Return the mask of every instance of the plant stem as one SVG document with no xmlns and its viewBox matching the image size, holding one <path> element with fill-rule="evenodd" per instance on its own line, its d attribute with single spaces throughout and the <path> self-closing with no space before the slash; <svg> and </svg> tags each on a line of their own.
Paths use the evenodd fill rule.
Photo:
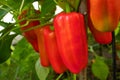
<svg viewBox="0 0 120 80">
<path fill-rule="evenodd" d="M 20 14 L 21 12 L 24 4 L 24 0 L 22 0 L 21 5 L 19 11 Z"/>
<path fill-rule="evenodd" d="M 96 58 L 98 56 L 94 50 L 92 45 L 91 47 L 90 45 L 90 49 L 89 49 L 94 55 Z"/>
<path fill-rule="evenodd" d="M 60 74 L 57 78 L 56 80 L 59 80 L 63 74 Z"/>
<path fill-rule="evenodd" d="M 21 68 L 17 67 L 14 78 L 13 80 L 16 80 L 17 76 L 18 76 L 19 70 Z"/>
<path fill-rule="evenodd" d="M 112 51 L 113 63 L 113 80 L 116 80 L 116 52 L 115 39 L 115 34 L 116 33 L 112 32 Z"/>
<path fill-rule="evenodd" d="M 66 0 L 66 13 L 68 13 L 72 10 L 70 10 L 70 6 L 68 2 Z"/>
<path fill-rule="evenodd" d="M 0 4 L 7 6 L 9 9 L 13 10 L 13 8 L 5 2 L 0 2 Z"/>
<path fill-rule="evenodd" d="M 52 0 L 57 4 L 59 3 L 55 0 Z"/>
<path fill-rule="evenodd" d="M 76 0 L 75 3 L 75 11 L 79 12 L 80 1 L 82 0 Z"/>
<path fill-rule="evenodd" d="M 53 23 L 51 22 L 46 22 L 46 23 L 35 26 L 28 29 L 21 31 L 24 32 L 29 31 L 33 29 L 34 29 L 45 26 L 46 25 L 51 25 Z"/>
<path fill-rule="evenodd" d="M 76 74 L 73 74 L 73 80 L 76 80 Z"/>
</svg>

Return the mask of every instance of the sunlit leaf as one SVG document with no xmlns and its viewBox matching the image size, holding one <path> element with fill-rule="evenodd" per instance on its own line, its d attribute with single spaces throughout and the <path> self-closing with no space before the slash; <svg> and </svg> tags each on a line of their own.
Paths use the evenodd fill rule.
<svg viewBox="0 0 120 80">
<path fill-rule="evenodd" d="M 41 23 L 45 22 L 46 21 L 47 21 L 52 18 L 54 14 L 56 9 L 56 5 L 53 0 L 44 0 L 42 5 L 41 8 L 41 14 L 40 15 L 41 19 Z"/>
<path fill-rule="evenodd" d="M 106 80 L 108 76 L 109 72 L 109 69 L 107 65 L 105 64 L 104 60 L 99 57 L 96 57 L 95 61 L 92 65 L 92 71 L 95 76 L 101 80 Z"/>
<path fill-rule="evenodd" d="M 45 67 L 44 67 L 40 64 L 40 60 L 38 59 L 35 65 L 35 68 L 38 76 L 40 80 L 46 80 L 47 77 L 49 73 L 49 68 Z"/>
</svg>

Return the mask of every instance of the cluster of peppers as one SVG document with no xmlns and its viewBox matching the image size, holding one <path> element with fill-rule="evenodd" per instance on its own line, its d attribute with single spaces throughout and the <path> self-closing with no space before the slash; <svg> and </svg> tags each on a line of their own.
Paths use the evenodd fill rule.
<svg viewBox="0 0 120 80">
<path fill-rule="evenodd" d="M 52 66 L 52 67 L 56 73 L 60 73 L 59 74 L 64 72 L 67 70 L 68 70 L 73 73 L 78 73 L 82 70 L 87 66 L 88 59 L 87 42 L 86 31 L 84 23 L 84 18 L 82 14 L 76 12 L 72 12 L 66 13 L 67 12 L 62 12 L 58 14 L 54 17 L 53 23 L 54 29 L 55 30 L 50 29 L 51 25 L 47 25 L 40 27 L 36 28 L 23 32 L 23 34 L 25 37 L 32 45 L 35 50 L 35 51 L 40 53 L 40 61 L 42 65 L 43 66 L 45 67 Z M 39 20 L 36 20 L 31 17 L 32 18 L 24 18 L 31 14 L 27 14 L 28 11 L 26 10 L 22 12 L 21 15 L 19 15 L 18 19 L 23 21 L 20 22 L 21 30 L 21 31 L 28 30 L 26 29 L 32 28 L 35 26 L 39 26 L 40 24 Z M 34 13 L 38 14 L 40 13 L 35 13 L 38 11 L 34 11 Z"/>
<path fill-rule="evenodd" d="M 54 30 L 50 29 L 51 25 L 47 25 L 37 28 L 29 30 L 25 32 L 23 32 L 23 34 L 26 38 L 32 45 L 35 50 L 35 51 L 40 53 L 40 60 L 41 64 L 45 67 L 47 67 L 51 65 L 56 73 L 62 73 L 68 70 L 73 73 L 78 73 L 86 67 L 88 62 L 88 52 L 87 43 L 86 28 L 84 22 L 84 17 L 81 13 L 73 12 L 61 12 L 55 16 L 53 20 L 53 24 Z M 112 0 L 87 0 L 88 16 L 88 22 L 89 28 L 93 35 L 96 41 L 101 44 L 107 44 L 111 43 L 112 39 L 112 33 L 110 32 L 114 31 L 117 26 L 118 23 L 120 18 L 120 15 L 118 11 L 118 7 L 117 2 L 119 0 L 116 0 L 116 2 Z M 27 16 L 27 12 L 29 11 L 25 10 L 27 11 L 23 11 L 21 15 L 19 16 L 19 20 L 23 20 L 20 22 L 21 30 L 23 31 L 32 27 L 41 25 L 39 20 L 34 20 L 34 18 L 29 18 L 25 19 L 23 18 Z M 39 12 L 35 11 L 33 11 L 37 14 L 41 14 Z"/>
</svg>

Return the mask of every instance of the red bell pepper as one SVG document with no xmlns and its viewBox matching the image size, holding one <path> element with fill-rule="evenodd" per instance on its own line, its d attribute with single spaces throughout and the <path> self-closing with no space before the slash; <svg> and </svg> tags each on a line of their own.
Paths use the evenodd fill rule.
<svg viewBox="0 0 120 80">
<path fill-rule="evenodd" d="M 118 24 L 119 18 L 118 11 L 116 5 L 116 1 L 118 0 L 88 0 L 88 1 L 90 8 L 90 17 L 94 27 L 98 30 L 103 32 L 114 31 Z"/>
<path fill-rule="evenodd" d="M 23 33 L 24 37 L 26 38 L 28 42 L 30 42 L 36 52 L 38 52 L 38 46 L 37 37 L 35 33 L 34 28 L 33 30 L 27 31 Z M 39 20 L 34 20 L 36 21 L 31 21 L 28 23 L 29 24 L 23 27 L 21 27 L 22 32 L 24 30 L 26 30 L 32 27 L 36 26 L 40 24 Z M 18 19 L 21 20 L 27 17 L 27 15 L 28 11 L 26 10 L 25 10 L 19 15 Z M 30 19 L 26 19 L 20 22 L 20 26 L 22 26 L 26 24 L 26 22 Z M 38 14 L 37 12 L 36 14 Z"/>
<path fill-rule="evenodd" d="M 101 44 L 110 44 L 112 41 L 112 32 L 102 32 L 95 29 L 90 19 L 88 20 L 88 24 L 90 31 L 91 31 L 94 38 L 96 42 L 100 43 Z"/>
<path fill-rule="evenodd" d="M 50 64 L 47 53 L 45 47 L 44 33 L 44 30 L 46 26 L 42 28 L 39 28 L 35 29 L 35 32 L 37 36 L 38 45 L 40 57 L 40 61 L 42 66 L 46 67 L 50 66 Z"/>
<path fill-rule="evenodd" d="M 90 6 L 88 1 L 87 9 L 88 11 L 87 10 L 88 14 L 88 26 L 96 42 L 97 42 L 101 44 L 108 44 L 112 42 L 112 32 L 103 32 L 99 31 L 96 29 L 94 27 L 91 20 L 90 13 Z"/>
<path fill-rule="evenodd" d="M 50 29 L 49 25 L 48 28 L 47 26 L 44 30 L 44 33 L 45 47 L 49 60 L 51 65 L 56 73 L 60 73 L 58 74 L 65 72 L 66 70 L 66 68 L 63 62 L 59 53 L 57 44 L 56 39 L 56 37 L 54 31 Z"/>
<path fill-rule="evenodd" d="M 54 23 L 55 31 L 57 42 L 58 48 L 60 52 L 60 55 L 64 63 L 69 70 L 73 73 L 79 73 L 82 69 L 86 67 L 88 61 L 88 57 L 87 42 L 85 27 L 84 23 L 84 19 L 83 15 L 75 12 L 71 12 L 69 13 L 61 12 L 63 13 L 59 13 L 54 19 Z"/>
<path fill-rule="evenodd" d="M 117 9 L 119 16 L 119 21 L 120 19 L 120 0 L 115 0 Z"/>
</svg>

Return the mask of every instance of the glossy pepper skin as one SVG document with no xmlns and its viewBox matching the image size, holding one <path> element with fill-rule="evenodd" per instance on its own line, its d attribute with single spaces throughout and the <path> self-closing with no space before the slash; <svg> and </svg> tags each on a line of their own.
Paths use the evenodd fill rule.
<svg viewBox="0 0 120 80">
<path fill-rule="evenodd" d="M 114 31 L 118 24 L 119 19 L 117 7 L 116 9 L 116 0 L 86 0 L 89 2 L 90 10 L 90 17 L 94 27 L 99 31 L 105 32 L 109 32 Z"/>
<path fill-rule="evenodd" d="M 88 21 L 88 25 L 91 32 L 96 42 L 98 42 L 100 44 L 110 44 L 112 41 L 112 32 L 102 32 L 95 29 L 90 19 Z"/>
<path fill-rule="evenodd" d="M 103 32 L 99 31 L 96 29 L 94 27 L 91 20 L 90 15 L 90 9 L 89 2 L 87 7 L 88 17 L 88 26 L 96 42 L 98 42 L 100 44 L 110 44 L 112 41 L 112 32 Z"/>
<path fill-rule="evenodd" d="M 66 66 L 70 71 L 70 72 L 75 73 L 79 73 L 82 69 L 86 67 L 88 60 L 87 42 L 86 33 L 84 23 L 84 19 L 83 15 L 75 12 L 68 13 L 62 12 L 63 13 L 59 13 L 54 19 L 54 23 L 55 31 L 57 42 L 58 48 L 60 52 L 60 55 L 63 61 Z"/>
<path fill-rule="evenodd" d="M 37 41 L 37 37 L 35 33 L 34 29 L 33 30 L 27 31 L 23 33 L 23 36 L 27 39 L 28 42 L 30 42 L 36 52 L 38 52 L 38 41 Z M 29 19 L 26 19 L 20 22 L 20 26 L 21 26 L 21 31 L 26 30 L 32 27 L 39 25 L 40 23 L 39 20 L 31 21 L 28 23 L 28 25 L 25 25 Z M 21 20 L 27 17 L 27 13 L 29 12 L 27 10 L 24 10 L 19 16 L 18 19 Z M 36 14 L 38 14 L 37 12 Z M 25 25 L 25 26 L 24 25 Z"/>
<path fill-rule="evenodd" d="M 51 65 L 56 73 L 60 74 L 66 71 L 66 68 L 61 58 L 60 54 L 58 50 L 57 42 L 56 41 L 56 37 L 54 31 L 50 29 L 49 25 L 48 28 L 47 26 L 44 30 L 44 33 L 45 47 L 49 60 Z"/>
<path fill-rule="evenodd" d="M 119 16 L 119 22 L 120 20 L 120 0 L 116 0 L 116 4 Z"/>
<path fill-rule="evenodd" d="M 50 64 L 47 53 L 45 47 L 44 33 L 44 30 L 46 26 L 45 25 L 42 29 L 41 27 L 36 29 L 35 28 L 35 32 L 37 36 L 38 45 L 40 57 L 40 61 L 42 66 L 46 67 L 50 66 Z"/>
</svg>

